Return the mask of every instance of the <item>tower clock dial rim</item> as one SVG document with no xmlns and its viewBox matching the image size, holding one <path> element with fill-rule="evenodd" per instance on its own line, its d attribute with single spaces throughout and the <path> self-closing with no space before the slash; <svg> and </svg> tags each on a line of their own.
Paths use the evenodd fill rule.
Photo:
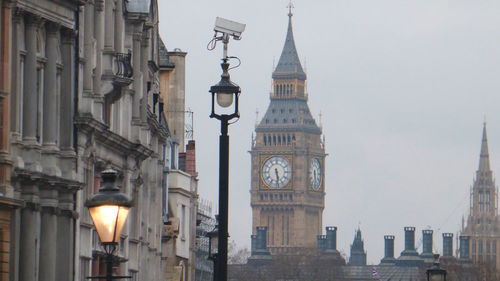
<svg viewBox="0 0 500 281">
<path fill-rule="evenodd" d="M 285 187 L 289 182 L 291 178 L 292 171 L 289 162 L 285 157 L 279 156 L 271 156 L 264 161 L 261 168 L 262 176 L 263 183 L 269 188 L 273 189 L 277 189 Z"/>
<path fill-rule="evenodd" d="M 312 158 L 311 162 L 310 163 L 310 168 L 309 172 L 310 174 L 309 179 L 310 177 L 310 183 L 313 190 L 316 191 L 320 189 L 322 182 L 322 172 L 321 161 L 317 158 Z"/>
</svg>

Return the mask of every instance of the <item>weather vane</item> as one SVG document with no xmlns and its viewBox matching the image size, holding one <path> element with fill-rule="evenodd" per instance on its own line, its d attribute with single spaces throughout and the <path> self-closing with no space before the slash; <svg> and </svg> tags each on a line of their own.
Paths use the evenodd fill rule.
<svg viewBox="0 0 500 281">
<path fill-rule="evenodd" d="M 292 0 L 290 0 L 289 5 L 288 3 L 287 7 L 289 10 L 288 16 L 290 17 L 293 16 L 292 10 L 294 7 Z"/>
</svg>

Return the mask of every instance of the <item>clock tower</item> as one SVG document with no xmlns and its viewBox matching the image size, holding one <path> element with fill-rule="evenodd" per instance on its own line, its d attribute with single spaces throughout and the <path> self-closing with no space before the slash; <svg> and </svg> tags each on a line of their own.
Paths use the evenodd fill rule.
<svg viewBox="0 0 500 281">
<path fill-rule="evenodd" d="M 271 254 L 292 254 L 307 248 L 316 248 L 317 235 L 321 234 L 325 192 L 324 176 L 325 166 L 325 152 L 321 129 L 316 123 L 312 116 L 307 102 L 308 98 L 306 91 L 306 76 L 299 59 L 294 40 L 292 26 L 292 14 L 290 8 L 288 27 L 285 43 L 278 63 L 272 75 L 273 85 L 270 95 L 270 103 L 264 116 L 256 128 L 251 150 L 251 204 L 253 216 L 252 226 L 254 236 L 259 226 L 267 226 L 267 244 Z"/>
</svg>

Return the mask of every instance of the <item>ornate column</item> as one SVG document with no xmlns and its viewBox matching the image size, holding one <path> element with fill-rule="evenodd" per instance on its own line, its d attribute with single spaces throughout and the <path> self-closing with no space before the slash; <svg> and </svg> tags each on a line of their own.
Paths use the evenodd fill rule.
<svg viewBox="0 0 500 281">
<path fill-rule="evenodd" d="M 114 41 L 116 36 L 115 31 L 115 17 L 114 12 L 115 4 L 115 0 L 105 0 L 105 18 L 104 22 L 105 34 L 104 38 L 103 61 L 103 73 L 106 75 L 113 75 L 113 69 L 115 57 Z M 101 94 L 106 94 L 105 92 Z"/>
<path fill-rule="evenodd" d="M 94 31 L 96 42 L 95 52 L 96 58 L 96 65 L 94 75 L 94 95 L 102 95 L 102 78 L 103 68 L 102 62 L 103 58 L 104 38 L 104 0 L 95 0 L 94 19 Z M 94 109 L 92 113 L 98 120 L 102 120 L 102 113 L 103 99 L 99 100 L 95 100 Z"/>
<path fill-rule="evenodd" d="M 141 119 L 142 123 L 147 122 L 147 116 L 148 94 L 149 94 L 148 90 L 147 83 L 149 79 L 148 74 L 149 73 L 148 60 L 150 52 L 150 29 L 149 25 L 143 33 L 142 45 L 141 54 L 141 70 L 143 74 L 142 86 L 143 88 L 143 95 L 141 101 Z"/>
<path fill-rule="evenodd" d="M 37 74 L 37 33 L 38 27 L 41 21 L 41 17 L 31 14 L 25 15 L 25 30 L 26 54 L 24 68 L 24 83 L 23 106 L 22 108 L 23 112 L 23 140 L 29 143 L 35 144 L 38 140 L 36 138 L 37 134 L 36 130 L 37 126 L 37 115 L 38 111 L 37 104 Z"/>
<path fill-rule="evenodd" d="M 73 29 L 63 29 L 61 33 L 61 53 L 63 65 L 63 70 L 61 78 L 60 117 L 61 115 L 60 123 L 60 149 L 73 152 L 72 144 L 73 146 L 73 128 L 74 94 L 74 75 L 75 77 L 74 68 L 74 48 L 76 33 Z"/>
<path fill-rule="evenodd" d="M 124 22 L 123 13 L 123 0 L 116 0 L 115 19 L 115 37 L 114 35 L 115 43 L 114 41 L 115 47 L 115 51 L 120 53 L 124 53 L 123 46 Z"/>
<path fill-rule="evenodd" d="M 39 269 L 39 263 L 40 229 L 40 206 L 32 202 L 28 202 L 25 207 L 21 212 L 20 250 L 19 263 L 19 280 L 26 281 L 38 281 L 37 276 L 38 274 L 37 269 Z M 32 191 L 36 191 L 36 187 L 32 187 Z M 25 187 L 26 190 L 29 187 Z"/>
<path fill-rule="evenodd" d="M 113 14 L 115 0 L 105 0 L 105 37 L 104 48 L 107 50 L 114 50 L 114 39 L 115 35 L 114 32 L 115 22 L 115 18 Z"/>
<path fill-rule="evenodd" d="M 75 235 L 73 226 L 77 215 L 73 210 L 74 206 L 73 197 L 73 192 L 77 192 L 71 186 L 70 189 L 59 193 L 59 207 L 61 211 L 57 219 L 57 244 L 54 249 L 57 253 L 56 262 L 56 281 L 63 281 L 72 280 L 73 269 L 74 245 L 74 239 Z"/>
<path fill-rule="evenodd" d="M 11 82 L 11 101 L 10 105 L 11 109 L 11 141 L 20 141 L 21 135 L 22 105 L 22 93 L 20 92 L 21 86 L 20 78 L 22 74 L 20 72 L 20 41 L 24 39 L 21 32 L 21 21 L 23 16 L 18 8 L 14 8 L 12 11 L 12 51 Z"/>
<path fill-rule="evenodd" d="M 49 21 L 46 25 L 46 50 L 47 62 L 45 66 L 44 77 L 43 113 L 43 146 L 53 150 L 57 149 L 56 145 L 57 139 L 57 110 L 56 105 L 58 104 L 57 99 L 57 64 L 59 44 L 58 36 L 60 27 L 58 24 Z"/>
<path fill-rule="evenodd" d="M 94 6 L 93 1 L 89 1 L 85 4 L 84 19 L 84 51 L 85 61 L 83 77 L 83 91 L 87 93 L 92 93 L 93 89 L 92 80 L 93 76 L 94 60 L 93 52 L 94 46 L 94 34 L 93 30 L 94 18 Z"/>
<path fill-rule="evenodd" d="M 50 281 L 55 281 L 56 275 L 56 252 L 55 250 L 58 243 L 57 234 L 57 218 L 56 214 L 57 210 L 57 190 L 51 189 L 49 190 L 42 190 L 41 208 L 42 212 L 41 217 L 40 250 L 40 259 L 39 280 Z M 70 236 L 70 233 L 66 234 Z"/>
<path fill-rule="evenodd" d="M 132 121 L 138 122 L 140 119 L 140 100 L 142 97 L 143 86 L 142 83 L 141 58 L 141 50 L 142 32 L 142 28 L 143 24 L 138 22 L 135 27 L 135 31 L 133 35 L 133 54 L 132 58 L 133 62 L 132 61 L 133 67 L 133 80 L 134 78 L 133 87 L 134 91 L 132 111 Z"/>
</svg>

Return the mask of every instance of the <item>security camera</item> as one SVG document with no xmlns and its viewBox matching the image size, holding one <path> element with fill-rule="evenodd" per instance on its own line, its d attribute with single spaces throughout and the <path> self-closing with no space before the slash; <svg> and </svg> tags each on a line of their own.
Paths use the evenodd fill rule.
<svg viewBox="0 0 500 281">
<path fill-rule="evenodd" d="M 226 19 L 219 17 L 217 17 L 215 23 L 214 31 L 223 33 L 234 37 L 234 39 L 239 40 L 242 33 L 245 29 L 246 24 L 243 24 Z"/>
</svg>

